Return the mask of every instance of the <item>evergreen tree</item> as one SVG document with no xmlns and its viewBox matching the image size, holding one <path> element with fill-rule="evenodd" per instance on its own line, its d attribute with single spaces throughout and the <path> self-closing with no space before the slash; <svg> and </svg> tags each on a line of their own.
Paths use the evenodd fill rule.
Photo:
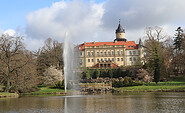
<svg viewBox="0 0 185 113">
<path fill-rule="evenodd" d="M 183 31 L 181 27 L 178 27 L 176 31 L 178 32 L 175 34 L 174 44 L 173 45 L 175 46 L 174 49 L 176 52 L 176 56 L 175 54 L 176 60 L 175 58 L 176 61 L 175 63 L 176 67 L 176 71 L 175 69 L 176 75 L 178 75 L 178 71 L 179 72 L 181 68 L 180 63 L 181 63 L 181 59 L 180 59 L 182 51 L 181 52 L 182 48 L 182 44 L 183 36 Z"/>
<path fill-rule="evenodd" d="M 92 77 L 94 79 L 98 78 L 100 74 L 99 70 L 95 69 L 97 70 L 94 70 Z"/>
<path fill-rule="evenodd" d="M 178 32 L 174 35 L 176 36 L 174 40 L 174 44 L 172 45 L 176 46 L 174 48 L 175 50 L 180 52 L 180 51 L 182 47 L 181 44 L 182 46 L 182 40 L 183 36 L 182 35 L 183 31 L 181 27 L 178 27 L 176 31 Z"/>
<path fill-rule="evenodd" d="M 155 81 L 157 85 L 160 79 L 160 69 L 161 65 L 159 56 L 157 48 L 155 46 L 154 52 L 155 50 L 154 59 L 154 83 Z"/>
</svg>

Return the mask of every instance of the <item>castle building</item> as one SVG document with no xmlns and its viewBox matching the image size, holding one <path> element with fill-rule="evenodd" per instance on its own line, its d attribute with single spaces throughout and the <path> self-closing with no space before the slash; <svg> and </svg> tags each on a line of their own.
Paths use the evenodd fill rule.
<svg viewBox="0 0 185 113">
<path fill-rule="evenodd" d="M 80 51 L 80 66 L 83 67 L 102 68 L 116 68 L 122 66 L 126 66 L 137 65 L 137 61 L 143 57 L 144 57 L 143 53 L 143 49 L 144 49 L 141 45 L 141 43 L 137 44 L 133 41 L 127 41 L 127 39 L 125 37 L 125 31 L 119 22 L 118 28 L 116 30 L 116 38 L 114 41 L 110 42 L 84 42 L 84 43 L 79 45 L 78 47 Z"/>
</svg>

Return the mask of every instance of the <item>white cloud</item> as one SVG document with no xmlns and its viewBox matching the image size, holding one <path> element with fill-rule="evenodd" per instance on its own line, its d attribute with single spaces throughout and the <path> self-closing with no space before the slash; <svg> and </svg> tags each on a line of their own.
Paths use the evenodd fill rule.
<svg viewBox="0 0 185 113">
<path fill-rule="evenodd" d="M 71 38 L 75 41 L 73 42 L 79 43 L 84 40 L 92 39 L 92 38 L 96 36 L 94 34 L 98 32 L 101 28 L 97 28 L 101 25 L 101 20 L 104 11 L 102 7 L 103 4 L 95 4 L 91 2 L 85 2 L 77 0 L 73 0 L 75 1 L 63 1 L 54 3 L 51 7 L 47 8 L 44 8 L 34 12 L 30 13 L 27 17 L 27 23 L 26 32 L 29 38 L 30 37 L 31 37 L 35 39 L 45 39 L 49 37 L 51 37 L 60 41 L 63 41 L 64 36 L 65 32 L 68 32 L 69 36 L 74 38 Z"/>
<path fill-rule="evenodd" d="M 9 29 L 5 31 L 4 30 L 3 34 L 7 34 L 11 36 L 15 36 L 16 33 L 15 30 L 11 29 Z"/>
<path fill-rule="evenodd" d="M 25 44 L 26 49 L 33 51 L 34 51 L 40 48 L 44 45 L 44 40 L 40 39 L 26 38 L 24 38 L 24 42 L 26 45 Z"/>
<path fill-rule="evenodd" d="M 84 41 L 113 41 L 115 37 L 115 30 L 118 24 L 118 19 L 121 19 L 121 25 L 125 28 L 126 32 L 126 38 L 129 40 L 133 40 L 137 41 L 139 37 L 140 38 L 144 36 L 144 30 L 146 27 L 159 26 L 163 27 L 167 34 L 173 36 L 176 28 L 180 26 L 185 28 L 185 15 L 183 14 L 185 1 L 183 0 L 178 0 L 178 2 L 174 0 L 159 0 L 161 1 L 153 0 L 118 0 L 108 0 L 102 3 L 89 2 L 81 0 L 74 0 L 70 1 L 65 1 L 57 2 L 53 4 L 49 7 L 43 8 L 27 15 L 26 19 L 27 19 L 26 33 L 28 42 L 30 42 L 28 45 L 29 48 L 36 47 L 41 44 L 37 43 L 50 37 L 62 42 L 66 32 L 68 32 L 68 36 L 70 36 L 74 43 L 81 43 Z"/>
</svg>

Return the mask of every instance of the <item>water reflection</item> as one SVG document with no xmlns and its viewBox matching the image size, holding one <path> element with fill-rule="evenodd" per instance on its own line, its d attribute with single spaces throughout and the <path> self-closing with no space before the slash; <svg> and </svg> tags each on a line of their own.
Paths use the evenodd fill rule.
<svg viewBox="0 0 185 113">
<path fill-rule="evenodd" d="M 120 95 L 99 95 L 67 96 L 58 96 L 36 97 L 24 97 L 16 99 L 0 99 L 0 112 L 7 112 L 11 113 L 20 112 L 30 113 L 37 112 L 50 112 L 54 113 L 58 112 L 63 113 L 96 113 L 94 112 L 103 113 L 112 113 L 135 112 L 133 113 L 140 112 L 157 112 L 155 113 L 162 112 L 176 112 L 180 113 L 185 111 L 185 94 L 183 93 L 166 93 L 161 93 L 127 93 Z"/>
</svg>

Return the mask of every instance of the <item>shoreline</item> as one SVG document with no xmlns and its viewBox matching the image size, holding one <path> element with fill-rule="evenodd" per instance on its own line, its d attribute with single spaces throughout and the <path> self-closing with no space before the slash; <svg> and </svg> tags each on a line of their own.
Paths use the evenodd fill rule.
<svg viewBox="0 0 185 113">
<path fill-rule="evenodd" d="M 0 98 L 18 98 L 24 96 L 65 96 L 66 94 L 63 92 L 54 92 L 52 93 L 24 93 L 20 94 L 20 95 L 16 93 L 4 95 L 0 95 Z M 145 92 L 185 92 L 185 89 L 178 89 L 180 90 L 174 89 L 175 90 L 169 89 L 167 89 L 163 90 L 165 89 L 155 90 L 139 90 L 141 91 L 135 90 L 120 90 L 117 88 L 113 88 L 112 93 L 113 94 L 118 94 L 135 92 L 133 93 L 138 92 L 136 93 Z M 93 94 L 105 94 L 103 93 L 79 93 L 78 94 L 82 95 L 84 94 L 86 95 L 90 94 L 88 95 Z M 71 95 L 73 93 L 69 92 L 67 95 Z"/>
<path fill-rule="evenodd" d="M 19 94 L 15 93 L 10 93 L 4 92 L 0 92 L 0 98 L 19 98 L 21 96 Z"/>
<path fill-rule="evenodd" d="M 139 90 L 121 90 L 115 89 L 114 88 L 113 93 L 119 93 L 132 92 L 185 92 L 185 89 L 177 90 L 176 88 L 175 90 L 169 89 L 163 90 L 165 89 L 153 90 L 143 90 L 137 91 Z"/>
</svg>

